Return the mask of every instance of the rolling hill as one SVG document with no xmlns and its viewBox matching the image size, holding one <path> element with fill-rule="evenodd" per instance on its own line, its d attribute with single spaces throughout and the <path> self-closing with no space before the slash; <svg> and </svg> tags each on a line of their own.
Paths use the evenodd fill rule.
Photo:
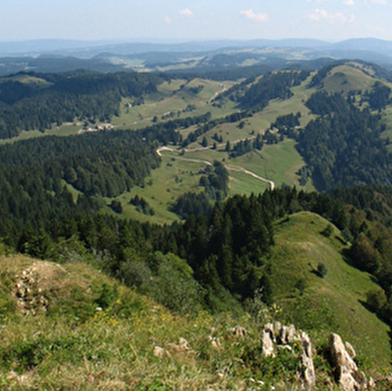
<svg viewBox="0 0 392 391">
<path fill-rule="evenodd" d="M 168 210 L 178 197 L 188 191 L 198 191 L 199 172 L 215 160 L 223 162 L 230 173 L 230 195 L 257 193 L 268 188 L 268 180 L 276 185 L 294 185 L 307 190 L 333 188 L 335 179 L 315 179 L 315 167 L 305 149 L 299 146 L 299 137 L 313 120 L 321 120 L 320 114 L 313 112 L 307 103 L 316 92 L 342 96 L 360 110 L 367 107 L 381 87 L 390 88 L 386 71 L 375 65 L 358 61 L 340 61 L 312 73 L 308 77 L 296 80 L 301 73 L 294 71 L 273 72 L 246 79 L 217 81 L 200 76 L 185 75 L 152 77 L 153 91 L 138 92 L 136 97 L 131 92 L 120 97 L 108 98 L 102 103 L 101 93 L 91 95 L 90 81 L 108 85 L 101 91 L 111 91 L 121 79 L 121 74 L 105 77 L 89 73 L 76 73 L 75 80 L 87 80 L 70 106 L 84 107 L 72 123 L 63 121 L 72 114 L 61 113 L 61 119 L 49 129 L 22 131 L 19 136 L 2 143 L 49 135 L 59 135 L 66 136 L 108 129 L 140 131 L 144 134 L 156 132 L 162 126 L 177 134 L 175 143 L 169 140 L 170 148 L 161 154 L 162 164 L 143 185 L 114 198 L 105 200 L 108 205 L 114 200 L 122 203 L 124 216 L 161 223 L 174 221 L 178 218 Z M 1 102 L 6 106 L 5 113 L 12 119 L 12 106 L 6 93 L 10 87 L 20 86 L 20 92 L 15 97 L 16 114 L 29 108 L 29 100 L 22 99 L 24 92 L 32 99 L 47 99 L 46 94 L 55 94 L 55 103 L 61 90 L 72 91 L 72 77 L 69 87 L 63 76 L 25 74 L 0 79 L 8 101 Z M 379 126 L 381 139 L 385 140 L 385 148 L 391 148 L 388 141 L 391 136 L 392 108 L 390 101 L 379 108 L 373 107 L 371 113 L 381 115 Z M 139 213 L 127 201 L 136 195 L 144 197 L 156 212 L 152 216 Z M 277 125 L 278 121 L 285 121 L 289 115 L 298 115 L 298 125 L 290 130 Z M 164 182 L 168 183 L 166 195 L 158 201 L 152 197 L 161 190 Z M 47 112 L 28 122 L 30 126 L 51 114 Z M 105 119 L 97 117 L 101 104 L 107 112 Z M 264 144 L 257 149 L 252 146 L 258 136 Z M 148 83 L 149 76 L 141 74 L 136 80 Z M 200 124 L 201 117 L 205 121 L 206 116 L 210 116 L 206 123 Z M 369 179 L 361 180 L 357 183 L 369 183 Z M 289 79 L 291 84 L 282 87 Z M 331 124 L 325 122 L 325 127 L 330 128 Z M 328 174 L 332 167 L 323 171 Z"/>
<path fill-rule="evenodd" d="M 350 341 L 357 351 L 359 367 L 381 383 L 389 371 L 391 354 L 388 335 L 389 329 L 361 304 L 368 289 L 376 287 L 369 275 L 351 267 L 342 259 L 341 252 L 344 247 L 339 231 L 335 226 L 329 239 L 319 233 L 330 223 L 316 214 L 302 212 L 277 222 L 276 245 L 271 259 L 272 271 L 272 283 L 276 304 L 269 307 L 256 299 L 248 304 L 248 312 L 240 310 L 213 315 L 201 309 L 185 316 L 171 312 L 149 299 L 107 277 L 94 267 L 89 256 L 60 264 L 37 260 L 18 255 L 10 255 L 1 258 L 0 267 L 1 276 L 0 291 L 2 334 L 0 340 L 1 384 L 4 389 L 56 387 L 86 389 L 170 389 L 180 387 L 192 389 L 212 387 L 225 388 L 246 388 L 257 382 L 260 390 L 271 386 L 282 389 L 301 387 L 289 364 L 297 357 L 295 351 L 285 357 L 263 358 L 261 354 L 261 342 L 262 322 L 280 321 L 284 324 L 293 323 L 309 333 L 315 348 L 314 358 L 319 389 L 333 383 L 326 345 L 330 331 L 340 333 L 344 339 Z M 324 262 L 328 272 L 322 279 L 314 271 L 318 261 Z M 246 338 L 235 339 L 231 330 L 237 326 L 245 328 Z M 298 280 L 306 281 L 302 288 L 298 288 Z"/>
<path fill-rule="evenodd" d="M 337 332 L 354 346 L 359 367 L 385 386 L 391 360 L 390 331 L 392 264 L 391 203 L 392 164 L 390 140 L 392 117 L 391 83 L 379 67 L 358 61 L 341 61 L 316 71 L 289 69 L 264 72 L 256 76 L 222 80 L 192 75 L 118 73 L 106 75 L 82 71 L 63 75 L 24 73 L 0 79 L 2 129 L 13 129 L 13 120 L 33 126 L 1 144 L 0 207 L 1 222 L 0 313 L 3 331 L 0 341 L 0 383 L 4 388 L 159 389 L 188 388 L 255 389 L 298 387 L 298 346 L 280 348 L 277 357 L 263 358 L 261 342 L 265 323 L 280 321 L 308 332 L 313 342 L 317 375 L 321 389 L 334 386 L 327 345 L 330 332 Z M 239 341 L 230 332 L 236 325 L 245 328 L 247 336 Z M 39 133 L 35 126 L 47 114 L 43 123 Z M 102 103 L 107 110 L 104 116 L 99 108 Z"/>
</svg>

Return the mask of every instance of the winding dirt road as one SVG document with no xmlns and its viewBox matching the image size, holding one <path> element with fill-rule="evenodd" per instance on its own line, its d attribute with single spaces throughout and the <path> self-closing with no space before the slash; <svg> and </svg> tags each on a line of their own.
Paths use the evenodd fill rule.
<svg viewBox="0 0 392 391">
<path fill-rule="evenodd" d="M 269 183 L 271 190 L 275 190 L 275 183 L 271 180 L 262 177 L 258 175 L 253 172 L 238 166 L 226 165 L 225 163 L 225 168 L 229 171 L 242 172 L 255 178 L 266 183 Z M 185 158 L 177 156 L 176 159 L 184 161 L 187 161 L 201 163 L 212 166 L 211 162 L 204 160 Z M 162 151 L 168 151 L 172 153 L 178 153 L 177 151 L 169 147 L 164 146 L 157 149 L 158 156 L 162 156 Z M 184 149 L 184 152 L 196 152 L 201 150 L 210 149 L 208 146 L 204 148 L 197 148 L 192 150 Z"/>
</svg>

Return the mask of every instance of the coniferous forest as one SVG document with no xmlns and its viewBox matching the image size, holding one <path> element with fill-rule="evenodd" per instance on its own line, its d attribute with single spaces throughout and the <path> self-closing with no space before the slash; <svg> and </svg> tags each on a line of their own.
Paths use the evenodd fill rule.
<svg viewBox="0 0 392 391">
<path fill-rule="evenodd" d="M 310 211 L 325 217 L 338 227 L 352 245 L 349 256 L 356 262 L 358 267 L 373 274 L 383 289 L 389 303 L 392 263 L 388 251 L 392 239 L 389 232 L 390 216 L 389 188 L 374 185 L 391 186 L 391 156 L 381 135 L 385 128 L 379 114 L 355 106 L 349 98 L 337 93 L 315 92 L 305 104 L 318 118 L 309 122 L 307 126 L 297 130 L 301 113 L 278 117 L 271 127 L 296 140 L 298 149 L 307 164 L 301 173 L 303 182 L 312 179 L 320 193 L 307 193 L 289 187 L 268 191 L 262 195 L 238 196 L 227 199 L 229 175 L 224 165 L 216 161 L 199 180 L 203 192 L 182 194 L 173 204 L 172 210 L 186 220 L 169 226 L 160 226 L 126 220 L 100 213 L 105 197 L 114 197 L 143 184 L 148 175 L 161 164 L 155 149 L 160 145 L 187 145 L 219 124 L 236 122 L 253 115 L 247 111 L 213 121 L 210 114 L 171 120 L 152 125 L 138 131 L 109 131 L 66 137 L 47 137 L 22 141 L 0 147 L 1 236 L 5 244 L 34 256 L 57 259 L 58 246 L 73 246 L 77 243 L 91 253 L 105 254 L 103 267 L 111 274 L 132 284 L 145 286 L 147 276 L 157 272 L 151 258 L 158 251 L 164 254 L 172 253 L 187 261 L 193 272 L 194 288 L 200 289 L 199 295 L 190 296 L 205 308 L 217 309 L 227 301 L 227 292 L 241 302 L 252 297 L 257 290 L 262 289 L 264 302 L 271 303 L 271 271 L 268 259 L 274 240 L 274 225 L 277 220 L 299 211 Z M 51 123 L 84 118 L 110 117 L 116 114 L 121 96 L 139 97 L 154 90 L 162 80 L 156 75 L 122 74 L 105 75 L 79 72 L 71 75 L 35 75 L 50 85 L 36 90 L 13 81 L 1 84 L 0 96 L 5 105 L 2 114 L 4 137 L 11 136 L 10 129 L 49 127 Z M 240 105 L 262 109 L 271 98 L 288 99 L 292 94 L 289 88 L 304 81 L 310 72 L 286 72 L 281 74 L 267 74 L 257 82 L 251 79 L 223 93 L 223 98 L 235 99 Z M 386 102 L 387 90 L 377 84 L 365 98 L 371 107 L 379 109 Z M 243 141 L 233 146 L 229 154 L 232 158 L 248 153 L 263 142 L 258 137 L 255 142 Z M 199 127 L 183 141 L 179 128 Z M 123 207 L 114 200 L 109 206 L 117 213 L 121 213 Z M 388 303 L 378 310 L 386 320 L 389 315 Z M 50 113 L 47 117 L 33 108 L 38 106 Z M 100 106 L 99 98 L 108 103 L 107 111 Z M 61 100 L 62 112 L 56 105 L 57 98 Z"/>
<path fill-rule="evenodd" d="M 0 107 L 0 138 L 9 138 L 17 136 L 23 130 L 29 130 L 38 129 L 42 131 L 49 128 L 54 124 L 58 126 L 65 122 L 72 122 L 76 119 L 83 120 L 90 120 L 109 121 L 112 116 L 118 114 L 121 97 L 141 97 L 143 94 L 156 91 L 156 87 L 163 80 L 157 76 L 133 73 L 102 74 L 85 71 L 76 71 L 64 74 L 37 74 L 31 73 L 26 75 L 35 78 L 40 82 L 26 85 L 21 82 L 13 80 L 0 83 L 0 100 L 5 107 Z"/>
<path fill-rule="evenodd" d="M 0 137 L 4 140 L 39 129 L 44 136 L 23 140 L 18 138 L 0 145 L 0 252 L 16 252 L 62 264 L 85 262 L 180 315 L 191 316 L 200 310 L 216 315 L 229 311 L 240 311 L 254 317 L 254 306 L 270 311 L 277 299 L 279 266 L 278 252 L 290 258 L 289 241 L 277 249 L 276 242 L 282 242 L 282 227 L 295 226 L 298 215 L 316 226 L 315 214 L 328 224 L 319 233 L 326 248 L 333 242 L 345 263 L 366 274 L 377 287 L 367 293 L 360 304 L 388 326 L 392 325 L 392 157 L 387 134 L 390 124 L 385 110 L 391 103 L 391 88 L 377 80 L 365 91 L 348 89 L 340 92 L 325 87 L 336 74 L 331 74 L 340 62 L 317 71 L 289 69 L 250 75 L 253 68 L 234 72 L 242 77 L 208 95 L 207 106 L 201 110 L 188 99 L 199 104 L 206 99 L 199 96 L 212 87 L 205 81 L 209 74 L 101 73 L 79 71 L 57 74 L 25 73 L 4 78 L 0 84 Z M 110 122 L 131 109 L 140 110 L 137 117 L 142 121 L 143 100 L 150 97 L 149 107 L 157 106 L 168 96 L 177 98 L 184 108 L 176 112 L 164 110 L 142 126 L 124 130 L 114 128 L 65 136 L 47 136 L 44 131 L 68 122 Z M 155 194 L 146 201 L 143 191 L 152 183 L 152 174 L 163 167 L 168 171 L 179 162 L 200 165 L 176 171 L 176 186 L 188 175 L 193 184 L 179 195 L 166 185 L 172 199 L 168 209 L 175 222 L 157 223 L 153 219 L 162 194 Z M 295 178 L 297 184 L 272 181 L 267 172 L 262 175 L 254 157 L 267 161 L 273 147 L 280 153 L 291 145 L 291 158 L 297 155 Z M 304 278 L 296 275 L 282 301 L 289 308 L 306 304 L 312 294 Z M 252 175 L 270 186 L 267 190 L 232 194 L 238 182 L 235 172 Z M 322 256 L 306 266 L 312 277 L 322 280 L 332 273 Z M 321 315 L 297 320 L 316 330 Z M 131 205 L 141 219 L 128 219 L 122 211 Z M 290 107 L 302 108 L 287 114 L 287 105 L 297 94 L 305 94 Z M 277 114 L 272 121 L 265 121 L 270 107 Z M 259 176 L 238 165 L 245 162 L 258 172 Z M 157 93 L 164 82 L 167 96 Z M 330 316 L 322 320 L 329 326 L 334 324 Z M 300 244 L 311 252 L 310 241 Z M 176 90 L 173 86 L 179 80 L 184 84 Z M 124 97 L 137 103 L 124 105 Z M 214 159 L 207 161 L 210 151 L 215 152 Z M 254 130 L 268 123 L 262 133 Z M 294 309 L 286 318 L 296 319 Z M 21 77 L 35 83 L 16 81 Z M 119 200 L 127 196 L 127 205 Z M 275 107 L 285 107 L 281 114 Z"/>
</svg>

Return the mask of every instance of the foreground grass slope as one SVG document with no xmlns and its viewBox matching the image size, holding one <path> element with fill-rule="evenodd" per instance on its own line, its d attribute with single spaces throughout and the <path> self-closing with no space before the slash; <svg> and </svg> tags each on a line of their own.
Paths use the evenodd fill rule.
<svg viewBox="0 0 392 391">
<path fill-rule="evenodd" d="M 0 382 L 2 389 L 67 389 L 71 390 L 174 389 L 181 387 L 188 389 L 204 389 L 213 384 L 222 389 L 237 388 L 250 377 L 250 372 L 233 363 L 230 353 L 224 355 L 210 348 L 208 336 L 211 332 L 211 327 L 217 324 L 216 320 L 206 313 L 199 313 L 190 319 L 175 316 L 161 307 L 85 265 L 79 264 L 59 265 L 18 256 L 1 259 L 1 299 L 2 331 L 0 342 L 1 375 Z M 28 290 L 17 300 L 15 288 L 25 276 L 29 276 Z M 233 324 L 231 319 L 222 319 L 215 333 L 225 333 Z M 154 349 L 159 346 L 167 353 L 161 358 L 154 356 Z M 190 349 L 182 349 L 178 343 L 179 338 L 186 338 Z M 228 350 L 233 354 L 231 347 L 232 341 L 227 341 Z"/>
<path fill-rule="evenodd" d="M 361 304 L 368 290 L 376 287 L 368 275 L 353 268 L 343 260 L 341 253 L 345 246 L 338 230 L 334 226 L 328 238 L 324 232 L 329 223 L 318 215 L 302 212 L 278 222 L 276 229 L 276 242 L 271 259 L 271 285 L 276 303 L 271 306 L 264 305 L 257 297 L 247 303 L 246 312 L 211 314 L 205 311 L 183 314 L 175 314 L 84 263 L 57 264 L 15 255 L 0 258 L 0 319 L 2 332 L 0 336 L 0 385 L 2 389 L 128 390 L 215 389 L 245 390 L 250 389 L 301 389 L 296 375 L 299 354 L 294 345 L 293 350 L 285 350 L 275 358 L 263 358 L 261 351 L 262 332 L 264 324 L 278 320 L 285 324 L 291 322 L 308 333 L 313 341 L 317 376 L 317 389 L 335 389 L 331 368 L 326 351 L 327 339 L 331 331 L 341 334 L 344 340 L 351 342 L 357 351 L 359 367 L 377 380 L 390 371 L 391 355 L 388 334 L 390 330 Z M 248 333 L 242 338 L 236 337 L 231 330 L 236 326 L 244 327 Z M 327 273 L 322 279 L 315 271 L 319 262 L 325 263 Z"/>
<path fill-rule="evenodd" d="M 388 327 L 364 307 L 367 292 L 378 287 L 372 280 L 371 276 L 356 269 L 349 265 L 342 256 L 346 247 L 344 241 L 336 227 L 332 227 L 332 232 L 329 237 L 325 236 L 326 228 L 330 225 L 328 221 L 318 215 L 307 212 L 300 212 L 280 221 L 276 228 L 276 244 L 271 262 L 273 271 L 272 277 L 274 296 L 283 310 L 282 317 L 306 329 L 317 330 L 318 339 L 325 341 L 331 329 L 341 334 L 343 338 L 350 341 L 356 347 L 359 354 L 368 367 L 377 367 L 388 371 L 390 364 L 391 356 Z M 319 263 L 324 264 L 327 272 L 324 277 L 319 276 L 317 269 Z"/>
</svg>

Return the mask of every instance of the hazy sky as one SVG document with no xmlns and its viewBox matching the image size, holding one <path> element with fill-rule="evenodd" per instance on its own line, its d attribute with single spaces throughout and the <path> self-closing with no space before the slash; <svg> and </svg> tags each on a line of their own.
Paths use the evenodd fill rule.
<svg viewBox="0 0 392 391">
<path fill-rule="evenodd" d="M 373 37 L 392 40 L 392 0 L 221 0 L 47 0 L 0 0 L 0 41 L 52 38 L 88 40 L 137 39 L 170 39 L 174 38 L 184 40 L 211 39 L 249 39 L 314 38 L 335 41 L 358 37 Z"/>
</svg>

